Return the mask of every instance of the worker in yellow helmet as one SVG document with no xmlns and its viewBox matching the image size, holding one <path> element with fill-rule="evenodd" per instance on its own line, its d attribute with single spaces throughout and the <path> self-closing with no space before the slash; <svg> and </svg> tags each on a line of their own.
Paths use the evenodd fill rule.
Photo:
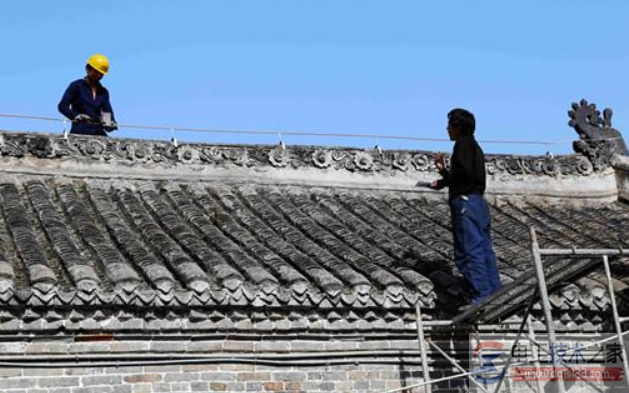
<svg viewBox="0 0 629 393">
<path fill-rule="evenodd" d="M 115 131 L 117 127 L 108 91 L 99 81 L 109 72 L 109 60 L 101 54 L 95 54 L 88 59 L 86 66 L 86 77 L 72 82 L 66 90 L 58 106 L 58 110 L 72 121 L 71 134 L 107 136 L 107 132 Z"/>
</svg>

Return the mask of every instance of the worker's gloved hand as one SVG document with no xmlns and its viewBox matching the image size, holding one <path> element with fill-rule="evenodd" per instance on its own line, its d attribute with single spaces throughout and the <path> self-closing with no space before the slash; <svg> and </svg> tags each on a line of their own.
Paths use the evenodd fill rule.
<svg viewBox="0 0 629 393">
<path fill-rule="evenodd" d="M 436 154 L 434 158 L 435 167 L 439 172 L 444 170 L 445 168 L 445 160 L 442 154 Z"/>
<path fill-rule="evenodd" d="M 91 117 L 85 114 L 79 114 L 74 118 L 74 122 L 88 122 L 92 120 Z"/>
<path fill-rule="evenodd" d="M 110 132 L 117 130 L 118 130 L 118 128 L 117 123 L 113 122 L 111 124 L 104 126 L 103 127 L 105 131 Z"/>
<path fill-rule="evenodd" d="M 443 186 L 439 180 L 436 180 L 431 183 L 430 182 L 429 188 L 436 190 L 440 190 L 444 188 Z"/>
</svg>

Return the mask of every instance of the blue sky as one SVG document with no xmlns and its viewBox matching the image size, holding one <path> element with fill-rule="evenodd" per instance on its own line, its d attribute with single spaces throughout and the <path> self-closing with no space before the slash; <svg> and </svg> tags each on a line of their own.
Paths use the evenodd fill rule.
<svg viewBox="0 0 629 393">
<path fill-rule="evenodd" d="M 244 130 L 271 130 L 400 135 L 433 138 L 446 138 L 445 121 L 449 108 L 466 107 L 477 115 L 478 139 L 566 140 L 577 136 L 567 125 L 569 104 L 583 97 L 614 110 L 614 127 L 629 131 L 629 28 L 627 24 L 629 2 L 605 0 L 399 1 L 340 0 L 118 1 L 97 2 L 21 0 L 3 3 L 0 28 L 3 55 L 0 64 L 0 112 L 60 117 L 55 108 L 68 83 L 83 76 L 85 60 L 93 53 L 104 53 L 113 63 L 103 82 L 109 89 L 119 123 Z M 179 139 L 215 143 L 277 143 L 278 136 L 237 136 L 176 133 Z M 285 143 L 371 147 L 379 141 L 368 139 L 285 137 Z M 60 124 L 12 121 L 0 118 L 0 129 L 60 132 Z M 380 140 L 384 148 L 450 150 L 450 144 Z M 549 148 L 514 145 L 484 145 L 487 152 L 544 153 Z M 143 138 L 169 138 L 169 132 L 121 130 L 115 136 Z M 552 147 L 554 154 L 571 152 L 570 143 Z"/>
</svg>

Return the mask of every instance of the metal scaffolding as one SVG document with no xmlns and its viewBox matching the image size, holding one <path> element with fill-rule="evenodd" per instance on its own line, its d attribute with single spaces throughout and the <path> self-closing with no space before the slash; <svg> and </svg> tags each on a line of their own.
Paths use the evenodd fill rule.
<svg viewBox="0 0 629 393">
<path fill-rule="evenodd" d="M 519 330 L 515 340 L 516 345 L 523 335 L 548 355 L 553 354 L 544 349 L 535 338 L 529 318 L 529 314 L 534 303 L 540 300 L 548 334 L 548 344 L 550 349 L 555 347 L 556 339 L 554 322 L 552 316 L 545 269 L 552 264 L 544 264 L 542 258 L 546 256 L 574 256 L 600 258 L 604 268 L 616 332 L 616 336 L 591 343 L 581 348 L 585 348 L 603 343 L 616 338 L 620 346 L 625 374 L 624 382 L 629 390 L 629 379 L 626 375 L 629 371 L 629 361 L 623 338 L 629 331 L 623 332 L 621 324 L 629 319 L 619 317 L 614 291 L 609 260 L 609 256 L 629 255 L 629 250 L 624 250 L 621 246 L 617 249 L 582 249 L 574 247 L 567 249 L 548 249 L 540 248 L 534 226 L 529 228 L 531 245 L 530 246 L 534 267 L 536 288 L 531 296 Z M 488 392 L 487 388 L 476 382 L 473 376 L 482 372 L 466 372 L 464 368 L 433 341 L 425 337 L 424 327 L 455 326 L 465 321 L 472 326 L 484 322 L 483 315 L 484 309 L 499 296 L 494 296 L 485 302 L 470 310 L 450 320 L 438 321 L 423 321 L 419 300 L 416 309 L 417 330 L 424 382 L 387 391 L 384 393 L 391 393 L 405 391 L 409 392 L 416 388 L 423 387 L 426 393 L 431 393 L 431 384 L 461 378 L 467 378 L 483 392 Z M 430 380 L 430 370 L 427 358 L 427 343 L 462 373 L 440 379 Z M 493 391 L 498 392 L 504 380 L 508 378 L 508 372 L 511 362 L 513 353 L 511 350 L 505 366 L 505 377 L 500 380 Z M 556 378 L 558 393 L 565 393 L 565 387 L 561 378 Z M 504 308 L 502 315 L 498 314 L 494 317 L 506 317 L 513 314 L 513 308 Z M 588 381 L 582 380 L 595 390 L 603 392 L 599 387 Z M 538 393 L 544 392 L 538 380 L 534 390 Z M 515 284 L 524 285 L 527 280 L 526 274 Z M 560 360 L 567 369 L 574 370 L 565 360 Z M 524 327 L 528 323 L 528 334 L 524 334 Z M 556 377 L 556 363 L 552 362 Z M 595 260 L 587 266 L 592 266 Z"/>
</svg>

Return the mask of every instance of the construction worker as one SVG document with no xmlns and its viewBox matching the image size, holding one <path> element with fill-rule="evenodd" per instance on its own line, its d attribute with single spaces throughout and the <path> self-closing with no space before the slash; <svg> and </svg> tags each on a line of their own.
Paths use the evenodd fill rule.
<svg viewBox="0 0 629 393">
<path fill-rule="evenodd" d="M 117 127 L 108 91 L 99 81 L 109 72 L 109 60 L 101 54 L 95 54 L 88 59 L 86 66 L 86 77 L 72 82 L 68 87 L 58 105 L 58 110 L 72 121 L 71 134 L 107 136 L 107 132 L 115 131 Z"/>
<path fill-rule="evenodd" d="M 456 109 L 449 111 L 447 129 L 450 140 L 455 141 L 449 171 L 446 167 L 443 156 L 439 155 L 435 157 L 435 165 L 442 177 L 431 184 L 431 188 L 438 190 L 449 186 L 449 200 L 454 241 L 454 263 L 469 285 L 470 291 L 469 295 L 472 306 L 481 303 L 501 288 L 500 277 L 498 271 L 490 233 L 490 213 L 486 202 L 483 197 L 486 186 L 485 161 L 484 154 L 474 137 L 475 127 L 475 119 L 472 113 L 464 109 Z"/>
</svg>

